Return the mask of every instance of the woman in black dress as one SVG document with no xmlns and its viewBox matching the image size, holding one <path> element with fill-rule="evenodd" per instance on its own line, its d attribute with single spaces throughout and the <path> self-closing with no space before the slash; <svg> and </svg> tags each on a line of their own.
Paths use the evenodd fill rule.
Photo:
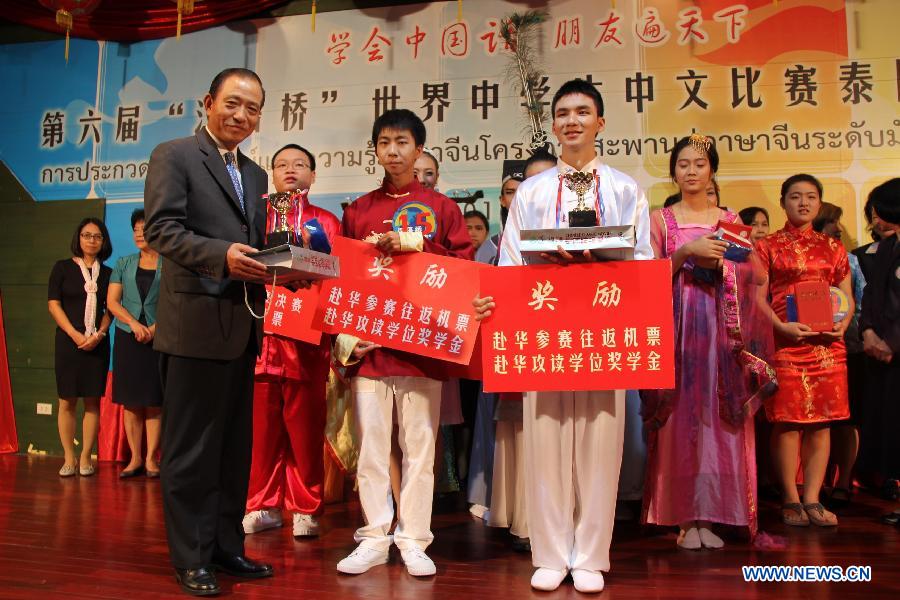
<svg viewBox="0 0 900 600">
<path fill-rule="evenodd" d="M 94 475 L 91 452 L 96 441 L 99 425 L 99 399 L 105 392 L 110 352 L 107 334 L 112 319 L 106 308 L 107 289 L 112 269 L 102 264 L 113 252 L 107 229 L 102 221 L 93 217 L 84 218 L 75 231 L 71 243 L 73 257 L 57 261 L 50 275 L 48 289 L 48 302 L 49 312 L 57 324 L 55 343 L 55 369 L 59 401 L 58 426 L 66 461 L 58 473 L 63 477 L 73 476 L 77 471 L 84 476 Z M 75 454 L 75 418 L 78 397 L 83 399 L 84 409 L 80 463 Z"/>
<path fill-rule="evenodd" d="M 162 391 L 159 372 L 159 356 L 151 347 L 156 328 L 156 307 L 159 293 L 160 261 L 157 253 L 149 247 L 143 237 L 144 223 L 144 211 L 138 208 L 131 216 L 133 237 L 139 253 L 121 257 L 117 262 L 111 277 L 108 295 L 109 310 L 116 318 L 113 370 L 113 402 L 124 405 L 124 426 L 130 450 L 130 462 L 119 476 L 122 480 L 145 473 L 151 478 L 159 477 L 157 453 L 160 437 L 160 416 L 162 401 Z M 142 456 L 142 442 L 145 428 L 147 436 L 147 449 L 146 462 Z"/>
</svg>

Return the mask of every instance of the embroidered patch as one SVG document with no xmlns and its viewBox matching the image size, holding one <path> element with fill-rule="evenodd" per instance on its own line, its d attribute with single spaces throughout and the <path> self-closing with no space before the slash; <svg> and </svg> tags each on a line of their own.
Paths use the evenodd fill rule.
<svg viewBox="0 0 900 600">
<path fill-rule="evenodd" d="M 437 219 L 434 210 L 429 206 L 420 202 L 412 201 L 399 206 L 392 219 L 392 226 L 394 231 L 401 232 L 414 232 L 418 231 L 422 233 L 424 238 L 433 239 L 437 233 Z"/>
</svg>

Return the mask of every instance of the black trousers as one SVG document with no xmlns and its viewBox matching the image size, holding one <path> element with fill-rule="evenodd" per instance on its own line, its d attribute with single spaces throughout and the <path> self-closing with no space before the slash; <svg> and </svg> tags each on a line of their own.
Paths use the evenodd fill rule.
<svg viewBox="0 0 900 600">
<path fill-rule="evenodd" d="M 245 511 L 251 462 L 253 377 L 257 343 L 251 338 L 244 353 L 233 361 L 189 358 L 163 354 L 160 361 L 163 391 L 161 480 L 166 528 L 171 561 L 175 568 L 191 569 L 209 565 L 215 552 L 231 555 L 244 555 L 244 538 L 242 519 Z"/>
</svg>

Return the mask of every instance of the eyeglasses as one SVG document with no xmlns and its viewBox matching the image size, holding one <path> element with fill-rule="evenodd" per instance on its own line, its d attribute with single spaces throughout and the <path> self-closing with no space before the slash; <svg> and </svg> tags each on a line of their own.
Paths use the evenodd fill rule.
<svg viewBox="0 0 900 600">
<path fill-rule="evenodd" d="M 105 237 L 101 234 L 80 233 L 80 238 L 86 241 L 91 241 L 102 242 Z"/>
<path fill-rule="evenodd" d="M 287 170 L 290 166 L 295 170 L 311 169 L 309 164 L 305 162 L 299 160 L 292 163 L 283 162 L 279 162 L 274 165 L 274 170 L 281 171 Z"/>
</svg>

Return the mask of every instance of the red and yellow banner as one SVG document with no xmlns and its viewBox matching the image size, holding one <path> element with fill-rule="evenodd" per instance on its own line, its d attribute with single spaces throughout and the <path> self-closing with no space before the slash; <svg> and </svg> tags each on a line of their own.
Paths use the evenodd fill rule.
<svg viewBox="0 0 900 600">
<path fill-rule="evenodd" d="M 478 332 L 478 323 L 474 318 L 472 301 L 478 290 L 479 263 L 428 253 L 383 253 L 372 244 L 337 236 L 331 253 L 340 257 L 341 278 L 323 282 L 313 325 L 329 333 L 345 333 L 395 349 L 460 364 L 469 362 Z"/>
<path fill-rule="evenodd" d="M 313 322 L 320 295 L 320 286 L 317 282 L 312 287 L 294 292 L 282 286 L 278 286 L 273 289 L 270 285 L 266 286 L 267 302 L 264 323 L 264 332 L 290 338 L 315 345 L 320 343 L 322 331 L 313 327 Z"/>
<path fill-rule="evenodd" d="M 497 268 L 481 274 L 481 295 L 494 297 L 497 309 L 482 325 L 482 353 L 484 390 L 491 392 L 518 391 L 559 391 L 658 388 L 674 387 L 674 330 L 670 260 L 653 260 L 580 264 L 563 267 L 548 265 Z"/>
</svg>

